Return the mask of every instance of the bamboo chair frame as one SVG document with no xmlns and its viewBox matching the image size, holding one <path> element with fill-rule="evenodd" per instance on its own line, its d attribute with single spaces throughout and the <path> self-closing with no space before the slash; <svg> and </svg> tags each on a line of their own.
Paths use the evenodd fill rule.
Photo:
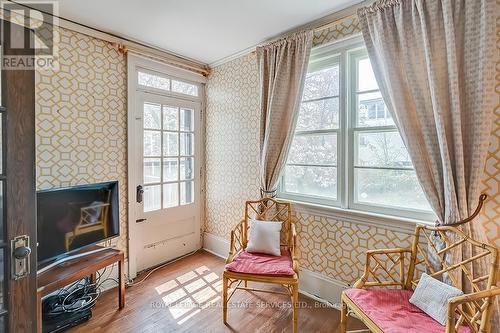
<svg viewBox="0 0 500 333">
<path fill-rule="evenodd" d="M 281 202 L 271 198 L 262 198 L 264 199 L 253 201 L 247 201 L 245 205 L 245 217 L 235 226 L 231 232 L 230 249 L 226 263 L 230 263 L 236 255 L 246 248 L 248 240 L 249 219 L 255 219 L 267 221 L 282 221 L 281 237 L 280 246 L 289 250 L 292 258 L 294 272 L 296 273 L 292 276 L 276 276 L 253 274 L 238 273 L 225 270 L 223 273 L 223 321 L 226 325 L 228 312 L 227 304 L 229 300 L 237 290 L 241 290 L 279 294 L 283 294 L 291 297 L 293 308 L 293 316 L 292 320 L 293 332 L 297 332 L 298 312 L 298 295 L 299 273 L 299 265 L 296 254 L 297 236 L 294 221 L 292 221 L 291 208 L 290 203 Z M 283 291 L 254 288 L 248 287 L 248 281 L 275 284 L 283 287 Z M 241 286 L 243 281 L 244 286 Z"/>
<path fill-rule="evenodd" d="M 360 279 L 354 284 L 354 288 L 389 287 L 411 290 L 417 285 L 422 272 L 426 271 L 429 275 L 438 279 L 446 280 L 457 288 L 464 291 L 464 295 L 452 298 L 448 303 L 448 315 L 446 327 L 446 333 L 456 333 L 461 325 L 468 325 L 472 332 L 491 333 L 491 316 L 495 297 L 500 294 L 500 288 L 496 287 L 498 268 L 498 249 L 493 246 L 476 241 L 454 227 L 446 226 L 431 227 L 417 224 L 411 248 L 398 248 L 367 251 L 366 261 L 364 271 Z M 341 317 L 341 333 L 346 333 L 348 315 L 354 314 L 361 319 L 371 332 L 383 332 L 344 292 L 341 298 L 342 302 Z M 469 246 L 472 255 L 455 263 L 448 262 L 450 251 L 458 250 L 460 246 Z M 475 275 L 472 269 L 472 264 L 480 260 L 485 260 L 489 267 L 489 274 L 482 276 Z M 437 235 L 442 241 L 441 246 L 437 246 L 431 241 Z M 438 262 L 432 262 L 429 252 L 436 254 Z"/>
</svg>

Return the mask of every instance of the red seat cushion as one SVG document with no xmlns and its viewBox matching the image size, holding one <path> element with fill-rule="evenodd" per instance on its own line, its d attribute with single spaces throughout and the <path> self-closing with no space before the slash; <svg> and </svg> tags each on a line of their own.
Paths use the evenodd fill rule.
<svg viewBox="0 0 500 333">
<path fill-rule="evenodd" d="M 445 332 L 445 327 L 430 317 L 417 307 L 408 301 L 414 292 L 409 290 L 385 289 L 349 289 L 344 292 L 354 304 L 355 303 L 363 312 L 367 316 L 385 333 L 399 333 L 403 332 L 410 333 L 417 333 L 426 332 L 430 333 L 439 332 Z M 470 333 L 470 328 L 462 325 L 458 333 Z"/>
<path fill-rule="evenodd" d="M 242 251 L 234 257 L 232 262 L 226 265 L 226 269 L 233 272 L 250 274 L 267 275 L 292 276 L 295 274 L 289 250 L 282 249 L 281 252 L 281 256 L 275 256 L 267 254 L 255 253 L 251 253 L 244 251 Z"/>
</svg>

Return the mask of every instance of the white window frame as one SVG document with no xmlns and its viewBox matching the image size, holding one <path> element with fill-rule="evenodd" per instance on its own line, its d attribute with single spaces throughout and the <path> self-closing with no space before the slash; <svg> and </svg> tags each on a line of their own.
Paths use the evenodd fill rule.
<svg viewBox="0 0 500 333">
<path fill-rule="evenodd" d="M 355 203 L 354 198 L 354 133 L 358 131 L 397 131 L 396 126 L 355 128 L 356 112 L 356 94 L 355 90 L 356 82 L 356 64 L 355 59 L 367 55 L 366 47 L 361 37 L 356 37 L 315 48 L 311 51 L 310 66 L 316 66 L 316 63 L 320 64 L 323 59 L 338 57 L 340 66 L 339 105 L 339 125 L 337 141 L 338 148 L 337 169 L 337 200 L 322 197 L 286 192 L 283 187 L 284 179 L 284 173 L 280 178 L 280 183 L 278 187 L 278 197 L 300 203 L 310 204 L 356 212 L 365 212 L 369 214 L 377 214 L 385 216 L 424 221 L 436 221 L 436 215 L 430 211 L 383 206 L 375 204 Z"/>
</svg>

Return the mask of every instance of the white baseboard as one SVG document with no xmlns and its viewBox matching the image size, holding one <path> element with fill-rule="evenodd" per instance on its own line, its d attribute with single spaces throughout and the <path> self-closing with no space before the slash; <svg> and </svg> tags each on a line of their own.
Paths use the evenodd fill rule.
<svg viewBox="0 0 500 333">
<path fill-rule="evenodd" d="M 340 300 L 342 291 L 349 286 L 346 283 L 336 280 L 324 275 L 302 268 L 300 271 L 300 277 L 299 292 L 320 302 L 335 308 L 340 309 Z M 204 233 L 203 242 L 203 249 L 210 253 L 225 259 L 227 256 L 229 249 L 229 241 L 221 237 L 208 233 Z"/>
</svg>

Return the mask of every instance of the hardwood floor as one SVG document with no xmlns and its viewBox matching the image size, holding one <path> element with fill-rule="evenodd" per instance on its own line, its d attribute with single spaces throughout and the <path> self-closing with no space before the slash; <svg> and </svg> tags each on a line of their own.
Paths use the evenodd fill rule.
<svg viewBox="0 0 500 333">
<path fill-rule="evenodd" d="M 289 298 L 283 295 L 241 291 L 237 291 L 230 300 L 228 316 L 229 326 L 224 325 L 222 321 L 221 291 L 222 285 L 221 277 L 225 262 L 221 259 L 202 250 L 193 255 L 173 263 L 157 271 L 141 284 L 127 288 L 125 309 L 117 310 L 116 289 L 103 293 L 93 311 L 93 318 L 69 332 L 117 332 L 121 333 L 132 332 L 291 332 L 291 311 Z M 300 294 L 301 308 L 299 312 L 299 332 L 338 332 L 340 312 Z M 365 327 L 358 321 L 350 317 L 348 329 L 360 329 Z M 253 286 L 259 286 L 256 282 Z"/>
</svg>

